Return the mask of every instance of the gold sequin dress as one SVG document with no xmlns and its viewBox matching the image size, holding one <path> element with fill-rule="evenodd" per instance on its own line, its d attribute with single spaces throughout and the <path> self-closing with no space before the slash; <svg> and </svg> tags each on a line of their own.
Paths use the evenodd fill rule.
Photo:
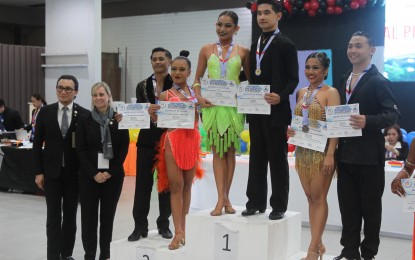
<svg viewBox="0 0 415 260">
<path fill-rule="evenodd" d="M 322 171 L 324 163 L 325 153 L 297 146 L 295 153 L 295 166 L 297 171 L 301 178 L 307 178 L 311 179 L 316 173 L 320 174 Z M 312 125 L 314 120 L 326 121 L 326 116 L 324 107 L 319 103 L 315 96 L 308 109 L 309 119 L 310 125 Z M 301 107 L 302 103 L 302 97 L 299 102 L 297 102 L 295 109 L 295 115 L 302 116 L 302 111 Z"/>
</svg>

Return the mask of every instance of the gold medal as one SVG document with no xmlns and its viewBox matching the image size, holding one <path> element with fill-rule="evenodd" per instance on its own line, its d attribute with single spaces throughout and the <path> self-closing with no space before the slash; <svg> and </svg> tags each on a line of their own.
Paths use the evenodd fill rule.
<svg viewBox="0 0 415 260">
<path fill-rule="evenodd" d="M 262 75 L 261 74 L 261 69 L 259 68 L 258 67 L 255 71 L 255 75 L 258 76 Z"/>
<path fill-rule="evenodd" d="M 308 125 L 303 125 L 302 130 L 304 133 L 308 133 L 309 132 L 309 128 Z"/>
</svg>

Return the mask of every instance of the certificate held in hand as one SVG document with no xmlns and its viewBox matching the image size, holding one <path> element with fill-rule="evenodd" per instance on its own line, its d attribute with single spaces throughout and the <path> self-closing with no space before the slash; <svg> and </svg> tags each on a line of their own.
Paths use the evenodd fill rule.
<svg viewBox="0 0 415 260">
<path fill-rule="evenodd" d="M 266 102 L 265 98 L 265 94 L 270 93 L 270 85 L 252 85 L 242 84 L 238 87 L 237 96 L 237 109 L 238 113 L 251 114 L 261 114 L 270 115 L 271 111 L 271 106 Z"/>
<path fill-rule="evenodd" d="M 191 102 L 179 102 L 159 101 L 160 108 L 157 113 L 157 128 L 175 128 L 190 129 L 194 129 L 195 115 L 195 103 Z"/>
<path fill-rule="evenodd" d="M 203 97 L 208 100 L 213 104 L 219 106 L 236 107 L 236 97 L 237 87 L 236 83 L 232 80 L 212 79 L 206 78 L 201 79 L 201 89 Z"/>
</svg>

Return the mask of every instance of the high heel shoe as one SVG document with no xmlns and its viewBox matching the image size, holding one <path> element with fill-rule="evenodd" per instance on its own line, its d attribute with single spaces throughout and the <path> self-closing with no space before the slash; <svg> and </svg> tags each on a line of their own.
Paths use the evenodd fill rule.
<svg viewBox="0 0 415 260">
<path fill-rule="evenodd" d="M 236 211 L 232 206 L 232 204 L 231 204 L 229 199 L 227 199 L 226 202 L 224 209 L 225 209 L 225 213 L 228 214 L 235 214 L 236 212 Z"/>
<path fill-rule="evenodd" d="M 319 251 L 319 249 L 310 247 L 308 249 L 307 256 L 305 258 L 301 258 L 301 260 L 309 260 L 318 259 L 322 260 L 322 255 Z"/>
<path fill-rule="evenodd" d="M 168 248 L 171 250 L 175 250 L 179 248 L 181 243 L 182 245 L 183 243 L 183 237 L 182 233 L 176 233 L 173 239 L 169 245 Z"/>
<path fill-rule="evenodd" d="M 325 254 L 326 250 L 326 249 L 323 243 L 320 243 L 318 247 L 318 251 L 320 256 L 320 259 L 322 259 L 322 256 Z"/>
<path fill-rule="evenodd" d="M 217 203 L 215 209 L 210 212 L 210 215 L 213 216 L 221 216 L 222 214 L 222 212 L 223 206 L 218 206 L 219 203 Z"/>
<path fill-rule="evenodd" d="M 185 234 L 183 231 L 182 236 L 181 243 L 184 247 L 185 245 Z"/>
</svg>

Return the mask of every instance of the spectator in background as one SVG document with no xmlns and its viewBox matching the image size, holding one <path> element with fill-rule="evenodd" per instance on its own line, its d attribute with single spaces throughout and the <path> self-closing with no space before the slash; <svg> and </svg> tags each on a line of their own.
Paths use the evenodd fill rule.
<svg viewBox="0 0 415 260">
<path fill-rule="evenodd" d="M 114 120 L 115 113 L 112 107 L 112 96 L 109 86 L 104 82 L 97 82 L 92 87 L 91 92 L 93 107 L 91 113 L 80 117 L 76 132 L 76 143 L 78 156 L 80 161 L 79 182 L 79 186 L 81 202 L 81 212 L 82 240 L 85 253 L 85 260 L 94 260 L 96 255 L 97 245 L 97 239 L 98 217 L 100 222 L 99 229 L 99 236 L 100 254 L 99 259 L 105 260 L 110 258 L 110 243 L 112 239 L 113 224 L 117 206 L 121 192 L 125 173 L 124 174 L 123 163 L 127 155 L 129 143 L 129 134 L 127 129 L 118 130 L 118 125 L 117 120 Z"/>
<path fill-rule="evenodd" d="M 0 98 L 0 131 L 12 131 L 23 128 L 24 124 L 19 112 L 6 106 L 4 100 Z"/>
<path fill-rule="evenodd" d="M 33 111 L 32 109 L 31 119 L 31 123 L 24 128 L 27 131 L 31 131 L 30 137 L 29 141 L 33 142 L 34 137 L 36 120 L 38 113 L 43 106 L 47 105 L 46 101 L 45 100 L 40 94 L 36 93 L 34 93 L 31 97 L 31 102 L 34 107 Z"/>
<path fill-rule="evenodd" d="M 403 139 L 402 132 L 399 125 L 395 124 L 392 126 L 388 127 L 384 129 L 385 143 L 385 158 L 388 160 L 404 160 L 407 158 L 408 154 L 409 147 L 407 142 L 403 141 Z"/>
</svg>

